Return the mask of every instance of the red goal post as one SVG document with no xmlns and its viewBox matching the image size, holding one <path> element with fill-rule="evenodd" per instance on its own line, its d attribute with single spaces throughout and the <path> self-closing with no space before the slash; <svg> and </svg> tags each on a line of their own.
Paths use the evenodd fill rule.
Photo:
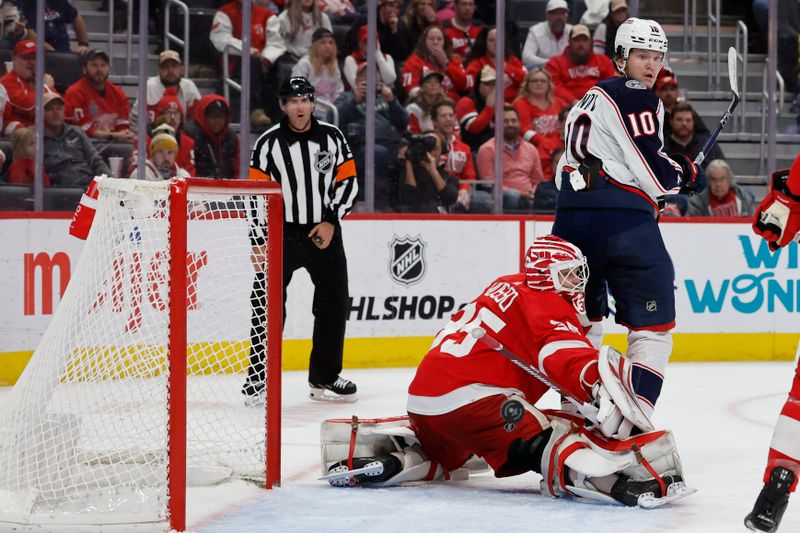
<svg viewBox="0 0 800 533">
<path fill-rule="evenodd" d="M 282 280 L 282 238 L 283 208 L 280 185 L 274 182 L 238 180 L 212 180 L 200 178 L 174 179 L 170 186 L 170 225 L 172 229 L 170 275 L 172 279 L 186 280 L 186 262 L 179 259 L 187 256 L 187 207 L 189 190 L 196 192 L 234 189 L 242 193 L 249 191 L 258 194 L 267 193 L 267 224 L 270 229 L 267 235 L 270 264 L 267 300 L 282 303 L 268 307 L 267 330 L 267 345 L 272 347 L 267 360 L 266 391 L 278 391 L 266 400 L 266 448 L 265 489 L 280 484 L 281 402 L 281 357 L 283 289 Z M 179 393 L 170 395 L 170 426 L 174 429 L 170 433 L 170 449 L 177 449 L 184 457 L 177 457 L 177 468 L 170 469 L 169 488 L 171 494 L 180 494 L 183 498 L 170 498 L 170 526 L 177 531 L 185 531 L 186 441 L 186 349 L 187 342 L 185 314 L 187 289 L 185 285 L 172 284 L 169 299 L 176 298 L 170 310 L 170 321 L 181 325 L 176 328 L 170 328 L 170 389 Z"/>
</svg>

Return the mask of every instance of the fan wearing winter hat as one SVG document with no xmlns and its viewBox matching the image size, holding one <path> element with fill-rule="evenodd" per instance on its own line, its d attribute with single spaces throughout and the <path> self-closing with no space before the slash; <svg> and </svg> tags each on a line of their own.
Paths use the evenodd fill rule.
<svg viewBox="0 0 800 533">
<path fill-rule="evenodd" d="M 190 177 L 190 174 L 176 163 L 178 151 L 178 144 L 176 138 L 169 133 L 159 133 L 151 139 L 149 147 L 149 156 L 145 163 L 145 175 L 144 179 L 148 181 L 154 181 L 167 180 L 175 177 L 184 178 Z M 138 178 L 138 170 L 134 165 L 130 172 L 130 178 Z"/>
</svg>

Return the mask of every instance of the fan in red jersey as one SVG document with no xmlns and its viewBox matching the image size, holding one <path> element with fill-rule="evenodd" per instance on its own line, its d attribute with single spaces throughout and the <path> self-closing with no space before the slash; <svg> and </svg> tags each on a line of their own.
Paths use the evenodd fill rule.
<svg viewBox="0 0 800 533">
<path fill-rule="evenodd" d="M 774 430 L 763 480 L 765 484 L 751 512 L 745 519 L 745 523 L 751 530 L 775 532 L 788 505 L 789 494 L 795 490 L 800 472 L 800 354 L 795 361 L 795 372 L 791 388 Z M 800 242 L 800 155 L 798 155 L 790 169 L 776 171 L 772 175 L 768 193 L 754 214 L 753 229 L 767 241 L 771 250 L 775 251 L 793 242 Z"/>
<path fill-rule="evenodd" d="M 527 251 L 524 271 L 495 279 L 477 298 L 461 309 L 434 339 L 409 388 L 406 419 L 327 421 L 323 427 L 324 479 L 337 486 L 363 484 L 385 486 L 407 481 L 464 478 L 465 466 L 474 455 L 483 458 L 498 478 L 532 472 L 541 473 L 543 490 L 554 496 L 569 495 L 577 498 L 644 506 L 660 505 L 694 492 L 683 485 L 680 461 L 669 431 L 654 431 L 630 386 L 630 364 L 616 351 L 605 346 L 598 352 L 584 334 L 583 293 L 589 275 L 586 259 L 576 246 L 553 235 L 538 237 Z M 582 417 L 561 411 L 541 411 L 533 406 L 551 386 L 570 398 L 593 425 L 587 428 Z M 645 432 L 631 438 L 625 438 L 634 426 Z M 634 458 L 641 451 L 641 462 Z"/>
</svg>

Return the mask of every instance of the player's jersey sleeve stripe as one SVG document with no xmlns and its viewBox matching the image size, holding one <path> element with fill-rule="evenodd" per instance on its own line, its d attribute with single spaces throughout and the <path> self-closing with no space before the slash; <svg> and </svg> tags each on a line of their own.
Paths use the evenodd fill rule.
<svg viewBox="0 0 800 533">
<path fill-rule="evenodd" d="M 630 144 L 637 155 L 657 191 L 662 194 L 666 194 L 674 186 L 665 187 L 658 178 L 653 171 L 653 166 L 642 152 L 637 144 L 631 136 L 626 123 L 619 108 L 616 103 L 605 91 L 598 87 L 591 88 L 601 95 L 609 104 L 614 111 Z M 663 163 L 669 164 L 675 171 L 675 164 L 662 152 L 663 145 L 662 141 L 662 147 L 657 150 L 657 157 L 664 159 Z"/>
<path fill-rule="evenodd" d="M 544 363 L 547 358 L 558 351 L 563 349 L 578 348 L 592 348 L 592 346 L 586 342 L 581 340 L 563 340 L 559 341 L 554 341 L 544 345 L 539 352 L 538 361 L 540 370 L 545 373 Z"/>
</svg>

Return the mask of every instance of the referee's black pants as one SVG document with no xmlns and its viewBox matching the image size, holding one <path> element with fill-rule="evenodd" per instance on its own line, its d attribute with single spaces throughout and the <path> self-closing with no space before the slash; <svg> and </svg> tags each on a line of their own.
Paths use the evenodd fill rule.
<svg viewBox="0 0 800 533">
<path fill-rule="evenodd" d="M 307 235 L 316 224 L 303 225 L 286 222 L 283 229 L 283 297 L 284 323 L 286 315 L 287 288 L 295 270 L 306 268 L 315 287 L 312 308 L 314 323 L 308 380 L 311 384 L 331 384 L 341 373 L 346 320 L 349 309 L 349 297 L 346 258 L 344 251 L 340 225 L 336 224 L 333 239 L 325 250 L 318 249 Z M 265 293 L 265 273 L 257 273 L 251 296 L 251 346 L 248 379 L 243 392 L 252 394 L 264 386 L 265 378 L 265 364 L 264 359 L 266 318 Z"/>
</svg>

